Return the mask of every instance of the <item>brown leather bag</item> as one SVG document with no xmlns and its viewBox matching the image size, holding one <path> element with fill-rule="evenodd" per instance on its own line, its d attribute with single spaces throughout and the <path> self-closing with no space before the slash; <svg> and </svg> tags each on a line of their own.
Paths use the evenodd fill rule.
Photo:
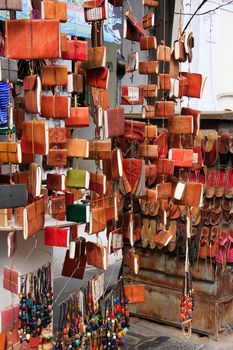
<svg viewBox="0 0 233 350">
<path fill-rule="evenodd" d="M 107 270 L 108 266 L 108 256 L 107 247 L 101 244 L 91 242 L 87 242 L 86 245 L 87 262 L 88 264 L 98 268 L 101 269 Z"/>
<path fill-rule="evenodd" d="M 88 140 L 80 139 L 67 139 L 67 141 L 66 146 L 68 154 L 67 152 L 68 157 L 73 157 L 88 158 L 89 156 L 89 142 Z"/>
<path fill-rule="evenodd" d="M 111 159 L 111 140 L 90 140 L 89 143 L 89 159 Z"/>
<path fill-rule="evenodd" d="M 171 51 L 170 47 L 166 46 L 165 43 L 161 42 L 161 43 L 162 44 L 158 45 L 157 52 L 157 60 L 160 61 L 166 62 L 170 62 L 171 55 Z"/>
<path fill-rule="evenodd" d="M 47 1 L 42 1 L 42 8 L 41 8 L 43 16 L 43 19 L 50 20 L 58 20 L 62 23 L 68 22 L 67 21 L 67 3 L 63 2 L 59 2 L 51 0 L 45 0 Z"/>
<path fill-rule="evenodd" d="M 47 158 L 47 165 L 50 166 L 66 166 L 67 164 L 67 149 L 63 149 L 53 148 L 55 149 L 50 149 Z"/>
<path fill-rule="evenodd" d="M 144 119 L 148 119 L 155 118 L 155 107 L 150 105 L 144 105 L 142 108 L 142 118 Z"/>
<path fill-rule="evenodd" d="M 41 112 L 41 88 L 42 90 L 40 77 L 37 75 L 33 75 L 29 76 L 25 76 L 23 86 L 24 92 L 24 96 L 25 108 L 26 112 L 36 114 Z"/>
<path fill-rule="evenodd" d="M 124 285 L 125 294 L 128 300 L 128 302 L 129 304 L 144 303 L 145 299 L 145 287 L 144 285 L 134 284 Z"/>
<path fill-rule="evenodd" d="M 154 27 L 155 23 L 155 15 L 153 11 L 149 11 L 145 16 L 143 16 L 142 20 L 143 28 L 145 29 L 149 29 L 153 27 Z"/>
<path fill-rule="evenodd" d="M 7 10 L 18 11 L 22 11 L 22 0 L 0 0 L 0 10 Z"/>
<path fill-rule="evenodd" d="M 11 163 L 18 164 L 22 162 L 22 159 L 21 146 L 19 142 L 0 142 L 0 163 Z"/>
<path fill-rule="evenodd" d="M 65 195 L 66 194 L 62 193 L 57 194 L 50 198 L 49 201 L 49 208 L 50 208 L 49 212 L 52 216 L 54 218 L 57 220 L 63 221 L 65 220 L 66 210 L 66 206 Z"/>
<path fill-rule="evenodd" d="M 68 76 L 67 67 L 65 66 L 57 66 L 53 65 L 51 66 L 43 66 L 42 71 L 42 85 L 46 85 L 53 86 L 61 85 L 66 86 L 68 82 Z"/>
<path fill-rule="evenodd" d="M 139 147 L 139 153 L 140 157 L 143 157 L 151 159 L 158 158 L 158 146 L 156 145 L 144 144 L 140 144 Z"/>
<path fill-rule="evenodd" d="M 68 76 L 68 80 L 67 91 L 70 93 L 82 93 L 84 89 L 84 79 L 83 75 L 75 73 L 69 73 Z"/>
<path fill-rule="evenodd" d="M 158 77 L 158 85 L 159 89 L 164 90 L 170 90 L 171 88 L 171 83 L 170 74 L 166 74 L 160 73 Z"/>
<path fill-rule="evenodd" d="M 150 84 L 146 85 L 143 85 L 143 90 L 144 90 L 143 94 L 144 98 L 153 98 L 157 97 L 158 89 L 156 84 Z"/>
<path fill-rule="evenodd" d="M 70 116 L 70 112 L 71 100 L 69 96 L 59 96 L 55 95 L 51 96 L 47 96 L 43 95 L 42 97 L 41 95 L 41 115 L 46 118 L 69 118 Z"/>
<path fill-rule="evenodd" d="M 155 114 L 156 118 L 169 118 L 174 116 L 175 112 L 174 102 L 172 101 L 156 101 L 155 106 Z"/>
<path fill-rule="evenodd" d="M 65 121 L 65 125 L 68 127 L 85 127 L 89 126 L 90 118 L 89 108 L 87 107 L 72 107 L 70 110 L 70 118 L 67 118 Z"/>
<path fill-rule="evenodd" d="M 15 127 L 17 131 L 20 130 L 22 130 L 23 122 L 25 119 L 25 112 L 23 108 L 14 108 L 13 111 L 13 120 Z"/>
<path fill-rule="evenodd" d="M 157 48 L 157 40 L 155 36 L 145 36 L 141 38 L 140 43 L 140 48 L 142 51 L 145 50 L 156 50 Z"/>
<path fill-rule="evenodd" d="M 144 6 L 153 7 L 158 7 L 159 5 L 159 1 L 157 0 L 143 0 L 142 3 Z"/>
<path fill-rule="evenodd" d="M 49 144 L 65 144 L 67 140 L 66 137 L 66 128 L 62 127 L 53 127 L 49 128 Z"/>
<path fill-rule="evenodd" d="M 158 74 L 159 64 L 159 62 L 157 61 L 145 61 L 143 62 L 139 62 L 139 73 L 142 74 Z"/>
<path fill-rule="evenodd" d="M 104 46 L 100 46 L 96 47 L 89 47 L 88 50 L 88 58 L 86 62 L 82 62 L 80 67 L 86 70 L 104 67 L 106 66 L 106 47 Z"/>
<path fill-rule="evenodd" d="M 105 208 L 103 207 L 99 207 L 95 208 L 92 208 L 90 212 L 90 220 L 88 233 L 91 234 L 95 234 L 104 231 L 106 227 L 106 223 Z"/>
<path fill-rule="evenodd" d="M 46 155 L 48 152 L 48 128 L 47 123 L 44 122 L 46 121 L 28 120 L 30 121 L 24 121 L 23 124 L 21 143 L 22 152 L 26 154 L 33 154 Z"/>
<path fill-rule="evenodd" d="M 193 125 L 193 116 L 191 115 L 182 116 L 184 115 L 180 116 L 176 116 L 172 118 L 169 118 L 168 123 L 168 130 L 170 134 L 179 134 L 177 135 L 184 134 L 192 134 L 194 130 Z"/>
</svg>

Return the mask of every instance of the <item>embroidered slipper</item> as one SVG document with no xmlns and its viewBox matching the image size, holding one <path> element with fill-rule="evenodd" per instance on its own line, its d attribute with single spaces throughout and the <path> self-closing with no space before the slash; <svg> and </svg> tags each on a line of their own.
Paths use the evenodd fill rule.
<svg viewBox="0 0 233 350">
<path fill-rule="evenodd" d="M 214 202 L 214 206 L 212 210 L 211 209 L 210 218 L 210 224 L 215 226 L 219 224 L 221 220 L 222 216 L 221 199 L 222 198 L 216 197 L 215 196 Z"/>
<path fill-rule="evenodd" d="M 213 165 L 217 162 L 218 156 L 218 145 L 217 141 L 218 137 L 218 133 L 215 131 L 209 131 L 207 134 L 207 140 L 205 144 L 205 165 L 209 166 Z"/>
<path fill-rule="evenodd" d="M 228 236 L 229 246 L 228 244 L 227 255 L 227 262 L 229 263 L 233 263 L 233 232 L 232 228 L 229 232 Z"/>
<path fill-rule="evenodd" d="M 213 198 L 215 194 L 216 186 L 216 177 L 217 175 L 216 170 L 212 169 L 209 174 L 209 176 L 207 180 L 206 189 L 206 197 L 209 198 Z"/>
<path fill-rule="evenodd" d="M 208 255 L 208 248 L 209 232 L 209 228 L 207 227 L 202 227 L 201 231 L 199 247 L 199 257 L 203 259 L 206 259 Z"/>
<path fill-rule="evenodd" d="M 216 255 L 215 259 L 217 263 L 224 265 L 226 264 L 227 260 L 227 252 L 229 244 L 228 236 L 229 232 L 225 231 L 221 231 L 219 241 L 219 246 Z"/>
<path fill-rule="evenodd" d="M 226 173 L 226 178 L 225 193 L 224 193 L 226 198 L 233 198 L 233 168 L 229 168 L 227 174 Z"/>
<path fill-rule="evenodd" d="M 215 196 L 218 197 L 222 197 L 224 194 L 225 176 L 225 172 L 223 170 L 219 170 L 219 172 L 216 179 L 216 185 Z"/>
<path fill-rule="evenodd" d="M 219 245 L 220 228 L 217 226 L 213 226 L 211 229 L 209 243 L 208 256 L 212 258 L 216 256 Z"/>
</svg>

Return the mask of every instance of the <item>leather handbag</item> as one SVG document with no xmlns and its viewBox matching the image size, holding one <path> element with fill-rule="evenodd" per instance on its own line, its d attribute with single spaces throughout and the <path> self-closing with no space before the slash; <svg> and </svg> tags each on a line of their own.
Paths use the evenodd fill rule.
<svg viewBox="0 0 233 350">
<path fill-rule="evenodd" d="M 159 46 L 158 44 L 157 51 L 157 60 L 160 61 L 166 62 L 170 62 L 171 55 L 171 51 L 170 47 L 166 46 L 164 42 L 160 42 L 162 43 Z"/>
<path fill-rule="evenodd" d="M 125 130 L 124 115 L 124 109 L 121 107 L 117 107 L 112 109 L 108 109 L 104 111 L 104 128 L 105 138 L 110 138 L 123 135 Z"/>
<path fill-rule="evenodd" d="M 82 62 L 81 64 L 81 68 L 86 70 L 98 68 L 104 68 L 106 65 L 106 47 L 104 46 L 99 46 L 95 47 L 89 47 L 88 50 L 88 57 L 86 62 Z"/>
<path fill-rule="evenodd" d="M 139 65 L 139 55 L 138 51 L 132 51 L 134 52 L 130 52 L 127 57 L 126 72 L 129 73 L 136 71 L 138 71 Z"/>
<path fill-rule="evenodd" d="M 67 149 L 67 153 L 68 157 L 87 158 L 89 157 L 89 142 L 88 140 L 80 139 L 67 139 L 66 147 Z"/>
<path fill-rule="evenodd" d="M 96 69 L 91 69 L 87 70 L 86 75 L 86 83 L 87 85 L 101 89 L 108 89 L 109 75 L 109 70 L 106 68 L 94 68 Z"/>
<path fill-rule="evenodd" d="M 68 127 L 76 128 L 83 127 L 88 127 L 90 122 L 90 117 L 89 108 L 87 107 L 71 107 L 70 112 L 70 118 L 66 118 L 65 121 L 65 125 Z"/>
<path fill-rule="evenodd" d="M 88 171 L 84 170 L 75 170 L 69 169 L 67 172 L 66 182 L 66 186 L 69 187 L 80 188 L 84 188 L 88 189 L 89 187 L 90 179 L 90 175 Z"/>
<path fill-rule="evenodd" d="M 148 124 L 146 124 L 145 128 L 144 137 L 150 139 L 148 140 L 153 141 L 153 139 L 157 138 L 158 134 L 158 130 L 156 125 Z"/>
<path fill-rule="evenodd" d="M 145 50 L 156 50 L 157 48 L 157 40 L 155 36 L 145 36 L 140 39 L 140 50 L 144 51 Z"/>
<path fill-rule="evenodd" d="M 75 73 L 69 73 L 68 76 L 67 92 L 70 93 L 82 93 L 84 89 L 84 79 L 83 75 Z"/>
<path fill-rule="evenodd" d="M 200 98 L 202 97 L 205 84 L 206 80 L 206 77 L 198 73 L 195 73 L 181 72 L 181 79 L 179 82 L 179 97 L 186 96 L 196 98 Z M 182 84 L 182 81 L 184 81 L 184 84 Z"/>
<path fill-rule="evenodd" d="M 175 113 L 175 109 L 174 102 L 172 101 L 156 101 L 155 106 L 155 117 L 158 118 L 168 118 L 173 117 Z"/>
<path fill-rule="evenodd" d="M 173 148 L 169 150 L 168 155 L 168 159 L 173 160 L 174 162 L 174 166 L 181 167 L 192 167 L 193 163 L 193 149 L 177 149 Z"/>
<path fill-rule="evenodd" d="M 17 83 L 18 81 L 18 61 L 4 57 L 0 57 L 0 81 L 9 81 L 13 83 Z"/>
<path fill-rule="evenodd" d="M 49 128 L 49 144 L 65 144 L 67 142 L 66 133 L 66 128 L 64 127 L 53 127 Z"/>
<path fill-rule="evenodd" d="M 51 0 L 41 1 L 41 8 L 42 18 L 48 20 L 58 20 L 62 23 L 68 22 L 67 21 L 67 3 L 63 2 L 59 2 Z"/>
<path fill-rule="evenodd" d="M 26 154 L 32 154 L 45 155 L 48 153 L 49 139 L 48 130 L 48 126 L 46 122 L 44 121 L 30 120 L 28 121 L 24 121 L 23 124 L 22 132 L 21 145 L 22 152 Z"/>
<path fill-rule="evenodd" d="M 113 5 L 115 7 L 122 7 L 123 5 L 123 0 L 109 0 L 109 3 Z"/>
<path fill-rule="evenodd" d="M 158 7 L 159 5 L 159 1 L 157 0 L 142 0 L 142 4 L 145 6 L 152 7 Z"/>
<path fill-rule="evenodd" d="M 65 189 L 65 182 L 66 178 L 64 174 L 60 174 L 54 173 L 52 174 L 48 173 L 47 176 L 47 186 L 48 190 L 60 191 L 64 191 Z"/>
<path fill-rule="evenodd" d="M 31 195 L 34 200 L 35 197 L 39 197 L 41 195 L 42 183 L 42 171 L 41 166 L 35 163 L 30 163 L 30 167 L 28 179 L 28 189 L 29 195 Z"/>
<path fill-rule="evenodd" d="M 84 17 L 86 22 L 89 22 L 103 20 L 107 19 L 108 15 L 108 1 L 106 0 L 94 0 L 89 1 L 85 1 L 83 4 L 84 12 Z"/>
<path fill-rule="evenodd" d="M 17 131 L 22 130 L 23 122 L 25 119 L 25 113 L 24 109 L 20 108 L 14 108 L 13 111 L 13 122 Z"/>
<path fill-rule="evenodd" d="M 0 163 L 9 163 L 18 164 L 22 162 L 22 155 L 20 142 L 0 142 Z"/>
<path fill-rule="evenodd" d="M 108 90 L 99 89 L 94 87 L 91 87 L 91 92 L 92 104 L 95 106 L 101 107 L 103 109 L 109 109 L 110 107 L 110 101 L 109 94 Z"/>
<path fill-rule="evenodd" d="M 159 62 L 157 61 L 146 61 L 144 62 L 140 62 L 139 65 L 139 73 L 142 74 L 158 74 L 159 64 Z"/>
<path fill-rule="evenodd" d="M 179 134 L 177 135 L 184 134 L 193 134 L 194 129 L 193 128 L 193 116 L 191 115 L 187 115 L 185 116 L 177 116 L 168 119 L 168 132 L 171 134 Z"/>
<path fill-rule="evenodd" d="M 155 118 L 155 107 L 150 105 L 144 105 L 142 108 L 141 114 L 142 112 L 142 118 L 145 119 L 150 119 Z"/>
<path fill-rule="evenodd" d="M 163 182 L 165 183 L 161 183 L 156 185 L 156 189 L 158 197 L 158 199 L 164 199 L 171 198 L 172 196 L 172 182 Z"/>
<path fill-rule="evenodd" d="M 101 195 L 106 193 L 106 177 L 104 174 L 98 173 L 90 173 L 90 183 L 89 188 L 90 190 L 95 192 Z"/>
<path fill-rule="evenodd" d="M 42 89 L 40 77 L 37 75 L 32 75 L 30 76 L 26 76 L 24 79 L 23 87 L 24 91 L 24 98 L 25 108 L 26 112 L 36 114 L 40 114 L 41 110 L 41 93 Z"/>
<path fill-rule="evenodd" d="M 130 284 L 128 285 L 124 285 L 124 288 L 125 294 L 129 304 L 144 303 L 145 299 L 145 287 L 144 285 L 134 284 Z"/>
<path fill-rule="evenodd" d="M 87 263 L 90 265 L 100 269 L 107 270 L 108 268 L 108 252 L 107 247 L 99 243 L 87 242 L 86 245 Z"/>
<path fill-rule="evenodd" d="M 90 221 L 88 225 L 88 233 L 91 234 L 96 234 L 101 232 L 105 230 L 106 226 L 106 221 L 105 208 L 103 207 L 99 207 L 95 208 L 91 208 L 90 213 Z"/>
<path fill-rule="evenodd" d="M 153 98 L 157 97 L 158 92 L 158 88 L 156 84 L 149 84 L 147 85 L 143 85 L 143 92 L 144 90 L 143 94 L 144 98 Z"/>
<path fill-rule="evenodd" d="M 126 39 L 133 41 L 140 42 L 140 39 L 146 35 L 146 33 L 142 25 L 137 19 L 131 11 L 127 11 L 125 14 L 125 18 L 123 26 L 123 38 Z"/>
<path fill-rule="evenodd" d="M 71 99 L 69 96 L 56 96 L 58 95 L 48 96 L 42 95 L 41 98 L 41 115 L 46 118 L 68 118 L 70 117 L 70 113 Z"/>
<path fill-rule="evenodd" d="M 143 28 L 146 29 L 146 30 L 151 28 L 154 27 L 155 23 L 155 15 L 153 11 L 149 11 L 145 16 L 143 16 L 142 20 Z"/>
<path fill-rule="evenodd" d="M 143 93 L 144 91 L 143 86 L 137 86 L 133 85 L 135 86 L 122 86 L 121 89 L 121 104 L 124 105 L 142 105 L 143 103 Z"/>
<path fill-rule="evenodd" d="M 69 221 L 73 222 L 84 223 L 89 222 L 90 212 L 90 206 L 85 204 L 81 204 L 77 203 L 78 204 L 74 204 L 66 205 L 66 220 Z"/>
<path fill-rule="evenodd" d="M 196 135 L 198 134 L 200 127 L 200 112 L 199 110 L 195 110 L 191 108 L 182 107 L 181 111 L 181 115 L 192 115 L 193 117 L 193 134 Z"/>
<path fill-rule="evenodd" d="M 19 208 L 15 209 L 15 219 L 16 223 L 19 227 L 23 227 L 23 233 L 24 239 L 26 239 L 34 235 L 38 232 L 42 230 L 44 226 L 45 216 L 45 212 L 44 199 L 43 197 L 38 199 L 34 202 L 24 207 Z"/>
<path fill-rule="evenodd" d="M 0 10 L 5 10 L 18 11 L 22 11 L 22 0 L 0 0 Z"/>
<path fill-rule="evenodd" d="M 155 163 L 156 165 L 158 174 L 171 175 L 175 174 L 174 173 L 174 161 L 169 159 L 168 159 L 161 158 L 157 159 Z"/>
<path fill-rule="evenodd" d="M 60 56 L 60 32 L 59 21 L 55 20 L 32 20 L 18 19 L 16 20 L 9 20 L 5 21 L 6 43 L 6 57 L 14 59 L 22 59 L 26 60 L 35 59 L 58 59 Z M 26 43 L 22 47 L 22 43 Z"/>
<path fill-rule="evenodd" d="M 42 85 L 45 86 L 55 86 L 59 85 L 66 86 L 68 83 L 68 77 L 67 66 L 58 66 L 53 65 L 49 66 L 43 66 L 42 71 Z"/>
<path fill-rule="evenodd" d="M 19 286 L 19 272 L 14 269 L 7 266 L 4 266 L 3 271 L 3 288 L 11 292 L 11 293 L 18 294 L 20 293 Z"/>
<path fill-rule="evenodd" d="M 90 140 L 89 143 L 89 159 L 111 159 L 112 152 L 111 149 L 111 140 Z"/>
<path fill-rule="evenodd" d="M 18 303 L 17 305 L 13 305 L 1 310 L 0 313 L 0 333 L 11 331 L 16 328 L 18 328 L 18 318 L 20 306 Z"/>
<path fill-rule="evenodd" d="M 160 73 L 158 77 L 158 85 L 159 89 L 164 90 L 171 90 L 171 83 L 170 74 L 166 74 Z"/>
<path fill-rule="evenodd" d="M 67 43 L 67 51 L 63 52 L 62 53 L 62 59 L 67 60 L 87 61 L 87 41 L 85 40 L 68 40 Z"/>
<path fill-rule="evenodd" d="M 158 158 L 158 146 L 156 145 L 144 144 L 140 144 L 139 147 L 139 153 L 140 157 L 143 157 L 151 159 Z"/>
<path fill-rule="evenodd" d="M 54 196 L 50 197 L 49 202 L 49 212 L 52 216 L 54 218 L 57 220 L 63 221 L 65 220 L 66 210 L 65 194 L 63 193 L 56 193 Z"/>
<path fill-rule="evenodd" d="M 51 148 L 53 149 L 49 149 L 49 152 L 47 156 L 47 165 L 50 166 L 54 167 L 58 166 L 62 166 L 62 167 L 67 165 L 67 149 Z"/>
<path fill-rule="evenodd" d="M 76 248 L 77 253 L 76 253 L 74 258 L 72 260 L 69 256 L 69 250 L 66 251 L 65 261 L 64 259 L 64 261 L 61 275 L 65 277 L 67 277 L 79 279 L 83 279 L 83 275 L 84 276 L 87 259 L 86 255 L 82 254 L 79 255 L 78 252 L 79 249 Z"/>
<path fill-rule="evenodd" d="M 10 184 L 8 185 L 0 185 L 0 209 L 15 208 L 23 206 L 27 204 L 28 198 L 27 188 L 25 184 L 16 184 L 12 185 Z"/>
<path fill-rule="evenodd" d="M 125 120 L 125 129 L 124 138 L 126 138 L 130 140 L 135 139 L 133 140 L 143 141 L 144 139 L 145 128 L 145 124 L 146 123 L 133 120 Z"/>
</svg>

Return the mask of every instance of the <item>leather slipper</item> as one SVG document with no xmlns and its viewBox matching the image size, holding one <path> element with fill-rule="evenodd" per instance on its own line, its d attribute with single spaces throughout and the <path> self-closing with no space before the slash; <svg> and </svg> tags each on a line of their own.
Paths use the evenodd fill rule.
<svg viewBox="0 0 233 350">
<path fill-rule="evenodd" d="M 225 193 L 224 193 L 226 198 L 233 198 L 233 168 L 229 168 L 227 174 L 226 173 L 226 178 Z"/>
<path fill-rule="evenodd" d="M 169 252 L 174 252 L 176 249 L 176 236 L 177 224 L 176 220 L 171 220 L 173 221 L 170 221 L 169 231 L 171 235 L 172 233 L 172 238 L 168 244 L 168 246 L 167 247 Z"/>
<path fill-rule="evenodd" d="M 157 233 L 156 228 L 156 221 L 155 219 L 151 219 L 149 222 L 148 238 L 149 244 L 150 249 L 154 249 L 156 246 L 155 240 L 154 242 Z"/>
<path fill-rule="evenodd" d="M 215 131 L 209 131 L 207 134 L 207 139 L 205 145 L 205 162 L 204 160 L 205 165 L 210 166 L 214 165 L 217 161 L 218 157 L 218 145 L 217 141 L 218 137 L 218 133 L 214 130 Z"/>
<path fill-rule="evenodd" d="M 208 254 L 208 250 L 209 232 L 209 228 L 207 227 L 202 227 L 201 232 L 200 238 L 199 251 L 199 257 L 203 259 L 206 259 Z"/>
<path fill-rule="evenodd" d="M 210 225 L 210 215 L 212 208 L 212 199 L 210 199 L 206 197 L 204 197 L 204 204 L 202 210 L 202 220 L 205 225 Z"/>
<path fill-rule="evenodd" d="M 220 136 L 219 145 L 219 162 L 220 168 L 225 169 L 227 168 L 230 162 L 231 155 L 230 154 L 230 134 L 227 132 L 222 132 Z"/>
<path fill-rule="evenodd" d="M 209 174 L 209 176 L 207 180 L 206 189 L 206 197 L 209 198 L 213 198 L 215 194 L 216 186 L 216 170 L 212 169 Z"/>
<path fill-rule="evenodd" d="M 148 246 L 149 241 L 149 237 L 148 233 L 149 229 L 149 218 L 143 218 L 143 224 L 141 228 L 141 237 L 142 247 L 145 248 Z"/>
<path fill-rule="evenodd" d="M 210 213 L 210 221 L 211 225 L 215 225 L 214 226 L 219 224 L 221 220 L 222 216 L 221 199 L 222 198 L 215 197 L 214 202 L 214 206 Z"/>
<path fill-rule="evenodd" d="M 211 229 L 209 243 L 208 256 L 212 258 L 215 257 L 218 249 L 219 244 L 220 228 L 217 226 L 213 226 Z"/>
<path fill-rule="evenodd" d="M 219 172 L 216 179 L 216 185 L 215 196 L 218 197 L 222 197 L 224 194 L 225 176 L 225 172 L 223 170 L 219 170 Z"/>
</svg>

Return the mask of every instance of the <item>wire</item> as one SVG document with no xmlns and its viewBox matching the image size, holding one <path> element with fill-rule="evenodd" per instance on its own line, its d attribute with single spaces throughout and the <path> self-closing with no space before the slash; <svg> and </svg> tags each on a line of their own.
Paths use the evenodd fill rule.
<svg viewBox="0 0 233 350">
<path fill-rule="evenodd" d="M 183 30 L 182 34 L 181 35 L 182 37 L 183 35 L 185 32 L 185 31 L 189 25 L 196 14 L 203 6 L 207 1 L 208 0 L 203 0 L 201 4 L 199 5 L 194 13 L 191 17 Z"/>
<path fill-rule="evenodd" d="M 174 12 L 174 14 L 179 15 L 183 14 L 181 15 L 192 16 L 199 16 L 206 15 L 212 12 L 214 12 L 219 9 L 223 7 L 227 6 L 233 3 L 233 0 L 232 0 L 225 4 L 222 4 L 213 9 L 207 11 L 202 13 L 196 13 L 199 9 L 193 13 L 194 14 L 188 13 Z"/>
</svg>

